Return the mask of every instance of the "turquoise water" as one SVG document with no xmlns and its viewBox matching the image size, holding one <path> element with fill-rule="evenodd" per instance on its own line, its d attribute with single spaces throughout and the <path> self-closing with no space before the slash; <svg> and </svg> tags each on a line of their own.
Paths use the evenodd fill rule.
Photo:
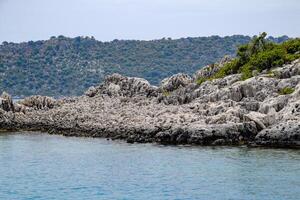
<svg viewBox="0 0 300 200">
<path fill-rule="evenodd" d="M 294 150 L 266 149 L 251 149 L 244 147 L 229 147 L 223 148 L 203 147 L 163 146 L 152 144 L 130 144 L 102 139 L 82 138 L 71 138 L 33 133 L 25 133 L 0 134 L 0 199 L 84 199 L 223 199 L 300 199 L 300 151 Z"/>
</svg>

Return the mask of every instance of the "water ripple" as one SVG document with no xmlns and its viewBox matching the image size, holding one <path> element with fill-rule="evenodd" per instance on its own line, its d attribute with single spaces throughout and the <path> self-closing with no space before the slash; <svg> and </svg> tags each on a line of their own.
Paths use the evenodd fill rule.
<svg viewBox="0 0 300 200">
<path fill-rule="evenodd" d="M 119 199 L 293 199 L 297 200 L 300 195 L 300 150 L 264 149 L 255 149 L 227 147 L 166 146 L 154 144 L 131 144 L 115 141 L 107 141 L 103 139 L 83 138 L 70 138 L 34 133 L 13 134 L 0 135 L 0 199 Z"/>
</svg>

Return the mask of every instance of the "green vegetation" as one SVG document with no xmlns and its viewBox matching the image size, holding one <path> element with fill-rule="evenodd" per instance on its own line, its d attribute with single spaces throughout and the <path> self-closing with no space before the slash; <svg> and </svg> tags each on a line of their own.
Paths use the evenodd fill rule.
<svg viewBox="0 0 300 200">
<path fill-rule="evenodd" d="M 276 77 L 276 72 L 272 71 L 273 70 L 268 70 L 267 75 L 267 77 L 271 78 Z"/>
<path fill-rule="evenodd" d="M 144 78 L 153 84 L 157 84 L 164 78 L 180 72 L 191 74 L 204 65 L 215 62 L 226 54 L 234 55 L 236 45 L 245 44 L 250 40 L 250 37 L 245 36 L 217 37 L 219 36 L 192 38 L 184 38 L 176 40 L 166 39 L 147 41 L 121 40 L 115 40 L 111 42 L 101 42 L 94 39 L 86 37 L 69 38 L 62 36 L 57 37 L 53 37 L 49 40 L 16 44 L 6 42 L 0 45 L 0 81 L 0 91 L 4 90 L 14 95 L 26 95 L 39 94 L 55 96 L 64 95 L 77 95 L 81 94 L 90 86 L 99 84 L 103 80 L 104 76 L 114 73 L 119 73 L 128 76 L 135 76 Z"/>
<path fill-rule="evenodd" d="M 201 77 L 196 80 L 196 84 L 200 85 L 204 82 L 208 80 L 207 78 Z"/>
<path fill-rule="evenodd" d="M 285 95 L 293 93 L 295 90 L 295 89 L 290 87 L 286 87 L 282 89 L 279 91 L 280 96 L 281 95 Z"/>
<path fill-rule="evenodd" d="M 15 96 L 39 94 L 53 96 L 65 96 L 82 94 L 88 87 L 99 84 L 103 80 L 104 76 L 114 73 L 119 73 L 128 76 L 135 76 L 144 78 L 153 84 L 157 84 L 164 78 L 180 72 L 190 74 L 192 74 L 202 66 L 215 62 L 220 59 L 225 55 L 229 55 L 234 56 L 238 45 L 246 44 L 252 39 L 248 36 L 234 35 L 236 36 L 224 37 L 214 36 L 208 37 L 186 38 L 174 40 L 170 39 L 166 39 L 147 41 L 123 40 L 116 40 L 109 42 L 101 42 L 96 40 L 92 37 L 83 37 L 69 38 L 62 36 L 52 37 L 48 40 L 32 42 L 32 41 L 18 44 L 5 42 L 0 46 L 0 91 L 6 91 Z M 221 76 L 238 71 L 236 68 L 228 65 L 228 69 L 221 72 Z M 298 43 L 288 45 L 287 50 L 289 54 L 298 50 Z M 281 42 L 287 40 L 287 35 L 279 38 L 268 38 L 274 41 Z M 247 49 L 248 45 L 243 47 Z"/>
<path fill-rule="evenodd" d="M 165 89 L 162 93 L 164 94 L 162 95 L 166 97 L 170 96 L 171 93 L 169 91 L 165 91 Z"/>
<path fill-rule="evenodd" d="M 15 96 L 39 94 L 54 96 L 60 96 L 77 95 L 81 94 L 90 86 L 99 84 L 107 74 L 118 73 L 128 76 L 136 76 L 144 78 L 148 80 L 153 84 L 157 84 L 164 78 L 180 72 L 192 74 L 202 66 L 215 62 L 220 59 L 225 55 L 234 55 L 237 46 L 248 43 L 251 39 L 249 36 L 234 35 L 236 36 L 224 37 L 214 36 L 208 37 L 184 38 L 175 40 L 169 39 L 154 40 L 150 41 L 116 40 L 109 42 L 101 42 L 96 40 L 92 37 L 84 37 L 68 38 L 63 36 L 55 37 L 51 37 L 49 40 L 23 43 L 18 44 L 5 42 L 0 46 L 0 92 L 4 90 Z M 286 36 L 279 38 L 270 38 L 273 40 L 279 42 L 287 39 Z M 290 46 L 288 51 L 295 51 L 298 45 Z"/>
<path fill-rule="evenodd" d="M 249 43 L 240 46 L 237 51 L 236 58 L 231 61 L 227 63 L 215 74 L 212 77 L 206 78 L 206 80 L 211 79 L 221 78 L 231 74 L 242 73 L 242 80 L 248 79 L 257 73 L 261 72 L 265 70 L 269 70 L 275 67 L 278 67 L 290 62 L 300 57 L 300 39 L 291 39 L 279 44 L 278 44 L 266 39 L 266 34 L 265 32 L 258 36 L 259 37 L 254 37 Z M 204 79 L 196 81 L 201 83 L 205 81 Z"/>
</svg>

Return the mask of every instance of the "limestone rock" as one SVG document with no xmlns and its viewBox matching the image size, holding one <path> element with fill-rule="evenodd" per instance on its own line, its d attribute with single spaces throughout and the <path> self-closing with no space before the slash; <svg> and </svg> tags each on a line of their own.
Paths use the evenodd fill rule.
<svg viewBox="0 0 300 200">
<path fill-rule="evenodd" d="M 274 125 L 271 127 L 267 129 L 262 130 L 255 138 L 255 140 L 256 144 L 266 146 L 287 147 L 300 148 L 300 122 L 298 121 L 287 121 L 289 122 L 284 122 Z"/>
<path fill-rule="evenodd" d="M 277 68 L 273 70 L 272 70 L 276 77 L 277 77 L 281 79 L 289 78 L 293 76 L 300 75 L 300 59 L 298 59 L 289 64 L 282 66 L 284 67 Z"/>
<path fill-rule="evenodd" d="M 184 87 L 186 86 L 192 82 L 192 78 L 188 75 L 187 74 L 179 73 L 180 74 L 176 74 L 168 78 L 166 78 L 161 81 L 160 88 L 163 91 L 170 92 L 175 90 L 179 88 L 180 87 Z"/>
<path fill-rule="evenodd" d="M 104 83 L 91 88 L 82 96 L 57 100 L 49 97 L 35 96 L 29 97 L 14 105 L 9 95 L 5 94 L 1 96 L 0 123 L 0 129 L 22 129 L 47 131 L 53 134 L 62 134 L 68 136 L 79 136 L 102 137 L 125 140 L 130 143 L 135 142 L 155 142 L 167 144 L 221 145 L 236 145 L 245 144 L 299 148 L 300 116 L 300 79 L 297 71 L 300 61 L 298 60 L 277 70 L 283 75 L 279 77 L 274 76 L 270 77 L 263 73 L 244 81 L 240 79 L 240 74 L 231 75 L 222 79 L 210 80 L 198 85 L 188 75 L 178 74 L 165 80 L 159 88 L 152 86 L 144 79 L 123 76 L 116 74 L 106 77 Z M 279 94 L 279 89 L 291 86 L 295 90 L 292 94 L 283 95 Z"/>
<path fill-rule="evenodd" d="M 97 94 L 98 91 L 97 88 L 96 88 L 93 86 L 91 87 L 84 93 L 86 96 L 93 97 Z"/>
<path fill-rule="evenodd" d="M 126 77 L 119 74 L 112 74 L 114 75 L 107 76 L 105 79 L 104 83 L 97 87 L 91 87 L 86 93 L 86 95 L 92 97 L 96 95 L 101 95 L 105 94 L 111 96 L 124 96 L 131 97 L 137 95 L 141 95 L 149 97 L 156 96 L 157 96 L 157 87 L 150 85 L 150 83 L 146 80 L 141 78 L 131 77 Z"/>
<path fill-rule="evenodd" d="M 226 56 L 223 58 L 218 62 L 214 64 L 208 65 L 204 67 L 197 71 L 194 75 L 194 79 L 196 80 L 200 78 L 207 78 L 212 76 L 222 67 L 228 62 L 229 62 L 233 59 L 228 56 Z"/>
<path fill-rule="evenodd" d="M 262 130 L 266 128 L 266 126 L 268 126 L 271 122 L 266 118 L 268 118 L 267 115 L 256 112 L 251 112 L 245 115 L 244 116 L 245 120 L 251 121 L 255 122 L 256 125 L 259 130 Z"/>
<path fill-rule="evenodd" d="M 5 92 L 4 91 L 0 97 L 0 108 L 7 112 L 10 111 L 14 112 L 15 110 L 12 98 L 11 97 L 8 93 Z"/>
<path fill-rule="evenodd" d="M 58 105 L 58 102 L 54 99 L 51 97 L 37 95 L 35 96 L 27 97 L 19 102 L 20 104 L 30 108 L 37 109 L 51 109 Z"/>
</svg>

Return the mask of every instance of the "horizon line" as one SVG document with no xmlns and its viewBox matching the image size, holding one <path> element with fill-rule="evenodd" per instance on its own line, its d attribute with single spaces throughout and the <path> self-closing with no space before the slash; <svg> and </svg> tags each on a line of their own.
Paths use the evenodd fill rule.
<svg viewBox="0 0 300 200">
<path fill-rule="evenodd" d="M 123 39 L 118 38 L 111 40 L 100 40 L 96 38 L 95 37 L 95 36 L 82 35 L 78 36 L 67 36 L 63 35 L 51 36 L 46 39 L 29 40 L 25 41 L 16 42 L 12 41 L 5 41 L 7 40 L 1 41 L 1 45 L 5 44 L 3 43 L 14 44 L 19 44 L 23 43 L 34 42 L 45 41 L 53 39 L 57 39 L 60 37 L 66 38 L 69 39 L 74 39 L 80 37 L 78 38 L 87 39 L 92 39 L 98 42 L 102 42 L 104 43 L 108 42 L 121 41 L 135 41 L 146 42 L 164 40 L 178 40 L 182 39 L 199 38 L 203 38 L 218 37 L 223 38 L 228 37 L 241 36 L 253 38 L 255 36 L 259 35 L 259 34 L 251 36 L 251 35 L 238 34 L 235 34 L 231 35 L 219 35 L 199 36 L 188 36 L 176 38 L 168 37 L 166 35 L 166 37 L 151 39 L 132 39 L 126 38 L 128 39 L 123 38 Z M 273 37 L 274 38 L 288 37 L 289 38 L 299 38 L 297 37 L 291 37 L 287 35 L 283 34 L 285 35 L 275 36 L 270 35 L 267 38 Z"/>
</svg>

